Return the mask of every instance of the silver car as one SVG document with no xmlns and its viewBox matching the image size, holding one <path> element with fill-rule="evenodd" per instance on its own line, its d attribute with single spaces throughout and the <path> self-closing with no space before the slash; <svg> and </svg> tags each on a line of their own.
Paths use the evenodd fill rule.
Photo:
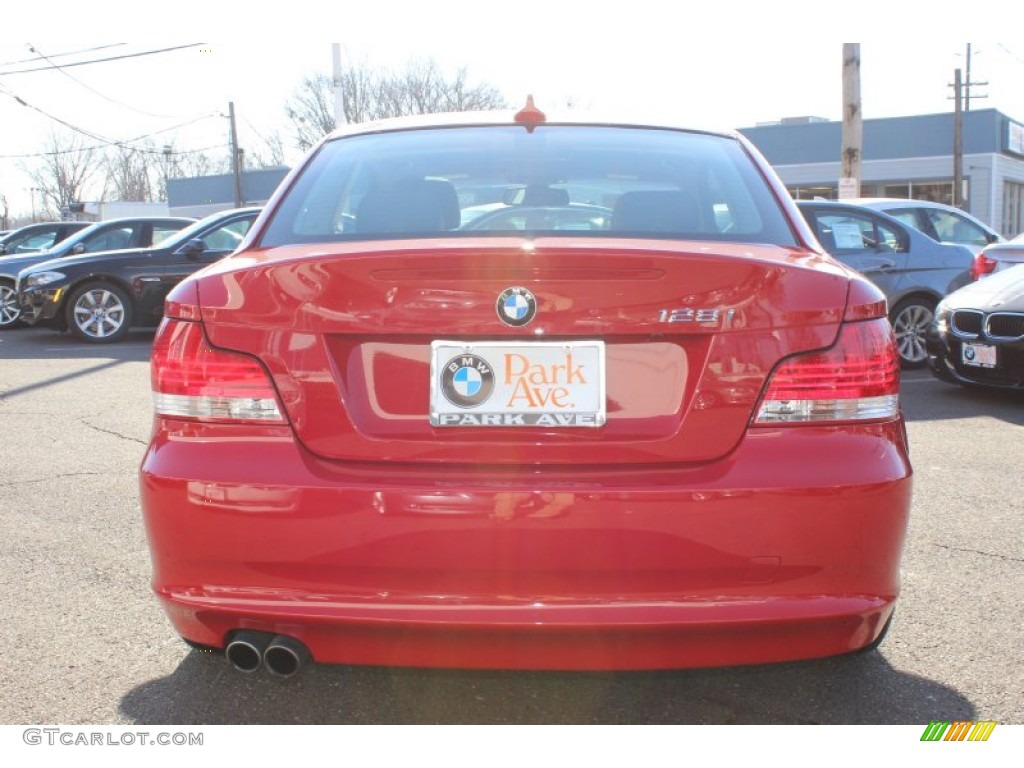
<svg viewBox="0 0 1024 768">
<path fill-rule="evenodd" d="M 949 293 L 970 282 L 974 254 L 964 246 L 939 243 L 919 231 L 883 213 L 853 204 L 827 201 L 797 201 L 798 206 L 825 249 L 838 260 L 864 274 L 884 291 L 888 301 L 890 321 L 894 329 L 903 367 L 912 368 L 923 367 L 927 361 L 925 334 L 932 321 L 936 304 Z"/>
<path fill-rule="evenodd" d="M 991 244 L 1003 242 L 1004 238 L 985 223 L 956 207 L 931 201 L 893 198 L 861 198 L 846 201 L 883 212 L 909 226 L 916 228 L 938 242 L 965 246 L 975 255 Z"/>
<path fill-rule="evenodd" d="M 1006 269 L 1024 263 L 1024 234 L 1021 234 L 1009 241 L 1000 243 L 995 243 L 987 247 L 975 257 L 972 275 L 976 280 L 986 276 Z"/>
</svg>

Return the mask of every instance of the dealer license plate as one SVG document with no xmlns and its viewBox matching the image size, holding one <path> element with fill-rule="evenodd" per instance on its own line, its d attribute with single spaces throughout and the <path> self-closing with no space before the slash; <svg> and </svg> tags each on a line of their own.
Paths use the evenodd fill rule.
<svg viewBox="0 0 1024 768">
<path fill-rule="evenodd" d="M 430 424 L 439 427 L 601 427 L 606 419 L 605 346 L 603 341 L 545 342 L 463 342 L 440 340 L 432 342 L 430 409 Z"/>
<path fill-rule="evenodd" d="M 997 360 L 997 351 L 996 347 L 989 345 L 977 343 L 964 343 L 962 347 L 961 357 L 964 365 L 986 368 L 991 368 L 996 366 Z"/>
</svg>

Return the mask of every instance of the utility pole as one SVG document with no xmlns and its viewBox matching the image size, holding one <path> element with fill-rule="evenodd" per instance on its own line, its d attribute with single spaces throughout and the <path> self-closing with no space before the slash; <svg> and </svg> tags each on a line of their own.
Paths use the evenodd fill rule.
<svg viewBox="0 0 1024 768">
<path fill-rule="evenodd" d="M 856 43 L 843 43 L 843 69 L 842 74 L 843 112 L 841 165 L 838 193 L 839 200 L 860 197 L 862 141 L 862 119 L 860 85 L 860 45 Z"/>
<path fill-rule="evenodd" d="M 953 192 L 952 201 L 953 207 L 963 208 L 962 192 L 963 182 L 963 123 L 961 71 L 958 67 L 955 71 L 954 86 L 954 99 L 955 103 L 954 116 L 953 178 Z"/>
<path fill-rule="evenodd" d="M 965 210 L 969 208 L 967 197 L 964 191 L 963 164 L 963 149 L 964 115 L 970 110 L 971 86 L 986 86 L 989 82 L 972 82 L 971 75 L 972 46 L 968 42 L 966 50 L 966 81 L 962 80 L 961 69 L 955 69 L 955 82 L 949 84 L 954 90 L 953 98 L 955 103 L 954 113 L 953 162 L 953 187 L 952 202 L 954 206 Z M 975 99 L 988 98 L 987 94 L 975 95 Z"/>
<path fill-rule="evenodd" d="M 968 42 L 966 53 L 966 79 L 963 84 L 964 90 L 964 113 L 968 112 L 970 108 L 971 94 L 971 86 L 986 86 L 990 83 L 986 81 L 982 82 L 973 82 L 971 78 L 972 45 Z M 980 99 L 988 98 L 988 94 L 980 94 L 973 98 Z"/>
<path fill-rule="evenodd" d="M 968 112 L 970 108 L 971 69 L 971 44 L 967 42 L 966 57 L 966 79 L 964 95 L 964 111 Z"/>
<path fill-rule="evenodd" d="M 234 184 L 234 207 L 241 207 L 243 198 L 242 191 L 242 184 L 240 162 L 240 152 L 238 147 L 234 103 L 229 101 L 230 141 L 231 161 Z"/>
<path fill-rule="evenodd" d="M 342 81 L 341 47 L 339 43 L 332 43 L 333 70 L 333 87 L 335 127 L 339 127 L 347 122 L 344 112 Z"/>
</svg>

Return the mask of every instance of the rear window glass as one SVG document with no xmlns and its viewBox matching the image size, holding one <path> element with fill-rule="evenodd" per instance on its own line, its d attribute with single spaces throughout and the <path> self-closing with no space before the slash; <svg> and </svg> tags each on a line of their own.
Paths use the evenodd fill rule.
<svg viewBox="0 0 1024 768">
<path fill-rule="evenodd" d="M 794 235 L 767 184 L 738 142 L 725 137 L 671 130 L 545 125 L 530 132 L 519 126 L 441 128 L 370 134 L 338 139 L 324 145 L 296 181 L 276 211 L 259 244 L 266 247 L 300 243 L 397 238 L 529 235 L 696 239 L 795 245 Z"/>
</svg>

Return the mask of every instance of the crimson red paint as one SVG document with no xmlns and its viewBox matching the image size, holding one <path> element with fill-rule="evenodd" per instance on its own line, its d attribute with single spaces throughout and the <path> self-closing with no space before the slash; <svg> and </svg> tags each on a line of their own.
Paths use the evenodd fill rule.
<svg viewBox="0 0 1024 768">
<path fill-rule="evenodd" d="M 222 648 L 241 629 L 288 635 L 304 643 L 315 662 L 546 669 L 638 669 L 770 662 L 845 653 L 872 644 L 892 613 L 911 494 L 911 472 L 898 396 L 898 365 L 880 291 L 820 251 L 771 170 L 740 136 L 548 119 L 528 134 L 507 116 L 472 115 L 351 127 L 324 142 L 277 192 L 239 252 L 191 277 L 172 292 L 154 348 L 155 431 L 141 468 L 141 497 L 154 563 L 154 588 L 179 634 L 193 642 Z"/>
</svg>

